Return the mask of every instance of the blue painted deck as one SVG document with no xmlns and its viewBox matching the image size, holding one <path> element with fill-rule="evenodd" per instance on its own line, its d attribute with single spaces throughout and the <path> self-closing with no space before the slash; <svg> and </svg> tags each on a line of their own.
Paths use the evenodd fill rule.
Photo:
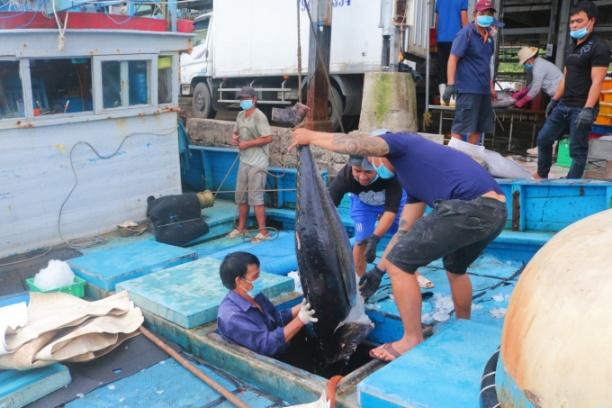
<svg viewBox="0 0 612 408">
<path fill-rule="evenodd" d="M 0 308 L 4 306 L 6 306 L 18 303 L 23 302 L 29 303 L 29 292 L 24 292 L 20 293 L 12 294 L 4 296 L 0 296 Z"/>
<path fill-rule="evenodd" d="M 198 253 L 199 257 L 207 256 L 221 260 L 228 254 L 235 251 L 247 251 L 257 256 L 266 272 L 281 275 L 287 275 L 289 272 L 297 270 L 298 266 L 295 252 L 294 235 L 293 231 L 280 231 L 277 233 L 272 233 L 272 239 L 253 245 L 247 240 L 240 238 L 229 239 L 225 238 L 201 244 L 190 248 Z"/>
<path fill-rule="evenodd" d="M 498 347 L 501 328 L 470 321 L 460 320 L 451 323 L 444 329 L 409 352 L 375 372 L 358 385 L 361 406 L 374 408 L 383 407 L 429 407 L 436 408 L 479 407 L 479 399 L 480 383 L 484 365 Z"/>
<path fill-rule="evenodd" d="M 489 255 L 482 255 L 469 270 L 474 295 L 472 321 L 490 325 L 501 328 L 503 324 L 503 317 L 509 300 L 509 296 L 516 283 L 517 276 L 512 277 L 522 268 L 522 264 L 512 261 L 503 261 Z M 376 343 L 395 341 L 403 335 L 403 327 L 394 300 L 392 299 L 389 279 L 385 275 L 379 290 L 366 305 L 366 311 L 375 324 L 375 328 L 370 334 L 368 339 Z M 436 331 L 455 320 L 454 314 L 444 313 L 450 309 L 444 306 L 452 303 L 449 283 L 440 259 L 418 271 L 433 282 L 435 287 L 431 289 L 423 289 L 422 292 L 433 292 L 433 297 L 423 300 L 422 321 L 426 324 L 434 324 Z"/>
<path fill-rule="evenodd" d="M 127 290 L 132 301 L 143 309 L 162 317 L 185 328 L 193 328 L 216 320 L 218 307 L 228 291 L 222 284 L 219 277 L 220 260 L 207 257 L 123 282 L 117 285 L 117 290 Z M 256 286 L 263 293 L 271 299 L 283 293 L 292 291 L 294 287 L 293 279 L 270 274 L 265 272 L 266 264 L 262 263 L 262 272 Z"/>
<path fill-rule="evenodd" d="M 70 373 L 66 366 L 59 364 L 53 365 L 28 371 L 6 370 L 0 370 L 0 407 L 7 408 L 22 407 L 43 397 L 69 384 L 71 381 Z"/>
<path fill-rule="evenodd" d="M 209 241 L 215 238 L 221 237 L 229 233 L 234 229 L 234 225 L 238 215 L 236 206 L 232 201 L 216 200 L 214 206 L 209 208 L 203 209 L 202 212 L 204 220 L 209 226 L 209 231 L 203 238 L 204 241 Z"/>
<path fill-rule="evenodd" d="M 472 321 L 457 321 L 449 312 L 452 308 L 448 283 L 440 259 L 419 271 L 434 282 L 433 297 L 423 302 L 423 321 L 434 325 L 434 335 L 408 354 L 368 376 L 360 374 L 342 392 L 341 407 L 356 406 L 358 396 L 363 406 L 386 406 L 477 407 L 480 378 L 485 363 L 497 346 L 505 312 L 518 273 L 526 261 L 560 229 L 578 219 L 612 206 L 612 182 L 516 182 L 500 181 L 508 200 L 509 216 L 506 230 L 492 243 L 470 269 L 474 292 Z M 128 290 L 133 300 L 143 308 L 151 328 L 212 363 L 275 395 L 282 395 L 293 403 L 308 401 L 325 382 L 322 378 L 286 366 L 272 359 L 257 357 L 212 335 L 215 320 L 218 305 L 227 290 L 221 286 L 218 274 L 219 260 L 230 251 L 245 250 L 260 256 L 263 271 L 283 274 L 297 267 L 293 246 L 293 231 L 281 231 L 278 239 L 254 245 L 239 239 L 220 238 L 233 228 L 237 207 L 230 201 L 217 200 L 215 207 L 202 211 L 213 232 L 188 249 L 169 248 L 191 252 L 191 257 L 178 266 L 163 260 L 160 265 L 149 265 L 145 276 L 138 276 L 143 259 L 165 258 L 152 246 L 159 245 L 149 236 L 114 240 L 97 248 L 84 250 L 86 256 L 70 261 L 80 277 L 78 265 L 85 258 L 96 273 L 89 282 L 106 290 L 114 289 L 113 279 L 134 273 L 116 287 Z M 365 306 L 376 326 L 369 339 L 375 342 L 394 341 L 402 335 L 401 322 L 385 277 L 384 288 L 375 295 L 375 301 Z M 276 205 L 282 203 L 283 208 L 267 208 L 268 219 L 279 222 L 285 230 L 293 228 L 295 215 L 290 197 L 276 197 Z M 115 399 L 119 381 L 113 390 L 106 388 L 91 393 L 70 406 L 114 406 L 122 404 Z M 262 279 L 280 279 L 272 292 L 265 292 L 270 298 L 284 293 L 282 301 L 285 306 L 297 299 L 285 293 L 292 290 L 293 282 L 283 277 L 262 274 Z M 141 398 L 136 392 L 122 401 L 129 406 L 151 406 L 168 391 Z M 345 199 L 339 210 L 344 226 L 351 232 L 350 209 Z M 242 394 L 252 407 L 270 400 L 259 400 L 256 392 L 247 391 Z M 140 379 L 124 379 L 132 389 L 149 380 L 144 374 Z M 200 391 L 183 391 L 187 406 Z M 212 180 L 220 184 L 220 179 L 213 174 Z M 203 259 L 191 261 L 196 255 Z M 358 390 L 352 384 L 359 383 Z M 178 406 L 172 398 L 172 406 Z"/>
<path fill-rule="evenodd" d="M 93 251 L 80 257 L 74 258 L 68 261 L 75 274 L 84 279 L 89 283 L 110 292 L 115 289 L 115 284 L 134 278 L 193 260 L 197 258 L 197 254 L 191 250 L 164 244 L 148 239 L 143 239 L 123 245 L 112 245 L 105 249 L 103 245 L 97 251 Z"/>
<path fill-rule="evenodd" d="M 159 407 L 183 408 L 213 406 L 226 407 L 231 407 L 219 394 L 172 359 L 167 359 L 134 375 L 97 389 L 81 398 L 68 403 L 66 407 L 74 408 Z M 243 390 L 241 384 L 236 383 L 203 365 L 195 364 L 197 368 L 223 386 L 245 402 L 251 407 L 268 407 L 280 401 L 273 400 L 251 389 Z"/>
</svg>

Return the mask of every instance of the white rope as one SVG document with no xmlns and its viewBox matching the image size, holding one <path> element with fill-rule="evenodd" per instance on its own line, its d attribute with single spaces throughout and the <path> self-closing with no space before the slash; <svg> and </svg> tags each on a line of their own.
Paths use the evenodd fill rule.
<svg viewBox="0 0 612 408">
<path fill-rule="evenodd" d="M 55 20 L 58 27 L 58 33 L 59 31 L 58 40 L 58 50 L 63 51 L 65 43 L 65 31 L 67 27 L 68 23 L 69 15 L 69 11 L 66 12 L 65 19 L 63 26 L 59 18 L 56 7 L 56 0 L 52 0 L 52 7 Z"/>
<path fill-rule="evenodd" d="M 298 99 L 299 103 L 302 103 L 302 61 L 301 38 L 301 33 L 300 10 L 300 4 L 301 0 L 296 0 L 297 8 L 297 59 L 298 81 Z"/>
</svg>

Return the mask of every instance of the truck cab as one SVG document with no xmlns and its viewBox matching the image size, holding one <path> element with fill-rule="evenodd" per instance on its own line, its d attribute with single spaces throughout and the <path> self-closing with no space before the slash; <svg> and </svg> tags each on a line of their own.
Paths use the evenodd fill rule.
<svg viewBox="0 0 612 408">
<path fill-rule="evenodd" d="M 205 118 L 213 116 L 214 113 L 211 88 L 207 80 L 211 75 L 212 61 L 211 45 L 213 12 L 209 12 L 198 16 L 194 21 L 194 36 L 192 40 L 192 48 L 190 53 L 182 53 L 180 60 L 180 71 L 181 95 L 186 96 L 193 95 L 192 108 L 195 116 Z"/>
</svg>

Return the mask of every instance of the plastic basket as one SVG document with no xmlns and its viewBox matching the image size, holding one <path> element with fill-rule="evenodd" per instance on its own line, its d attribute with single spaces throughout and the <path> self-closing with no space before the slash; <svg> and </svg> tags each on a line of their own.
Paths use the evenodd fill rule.
<svg viewBox="0 0 612 408">
<path fill-rule="evenodd" d="M 68 293 L 80 298 L 83 298 L 85 294 L 86 281 L 76 275 L 74 278 L 74 283 L 70 285 L 46 291 L 39 289 L 34 283 L 34 278 L 27 278 L 25 281 L 28 288 L 31 292 L 39 292 L 44 293 L 57 292 Z"/>
<path fill-rule="evenodd" d="M 558 149 L 557 158 L 556 164 L 562 167 L 570 167 L 572 163 L 572 160 L 569 153 L 569 139 L 565 138 L 560 140 L 558 145 Z"/>
<path fill-rule="evenodd" d="M 612 102 L 601 102 L 599 105 L 599 114 L 604 116 L 608 116 L 612 115 Z"/>
<path fill-rule="evenodd" d="M 612 115 L 608 116 L 607 116 L 600 114 L 598 114 L 600 115 L 596 118 L 595 125 L 610 126 L 612 125 Z"/>
</svg>

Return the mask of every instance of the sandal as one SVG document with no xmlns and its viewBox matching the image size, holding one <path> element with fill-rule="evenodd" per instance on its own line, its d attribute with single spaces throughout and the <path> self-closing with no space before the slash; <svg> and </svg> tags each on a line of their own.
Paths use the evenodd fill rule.
<svg viewBox="0 0 612 408">
<path fill-rule="evenodd" d="M 243 237 L 246 235 L 246 231 L 241 231 L 237 229 L 235 229 L 230 232 L 230 233 L 226 235 L 226 238 L 230 238 L 231 239 L 239 237 Z"/>
<path fill-rule="evenodd" d="M 256 235 L 256 236 L 251 239 L 251 243 L 256 244 L 256 243 L 260 243 L 262 241 L 271 239 L 270 235 L 265 235 L 260 232 Z"/>
<path fill-rule="evenodd" d="M 420 288 L 423 289 L 429 289 L 434 288 L 434 284 L 432 281 L 420 274 L 418 275 L 417 276 L 417 280 Z"/>
</svg>

